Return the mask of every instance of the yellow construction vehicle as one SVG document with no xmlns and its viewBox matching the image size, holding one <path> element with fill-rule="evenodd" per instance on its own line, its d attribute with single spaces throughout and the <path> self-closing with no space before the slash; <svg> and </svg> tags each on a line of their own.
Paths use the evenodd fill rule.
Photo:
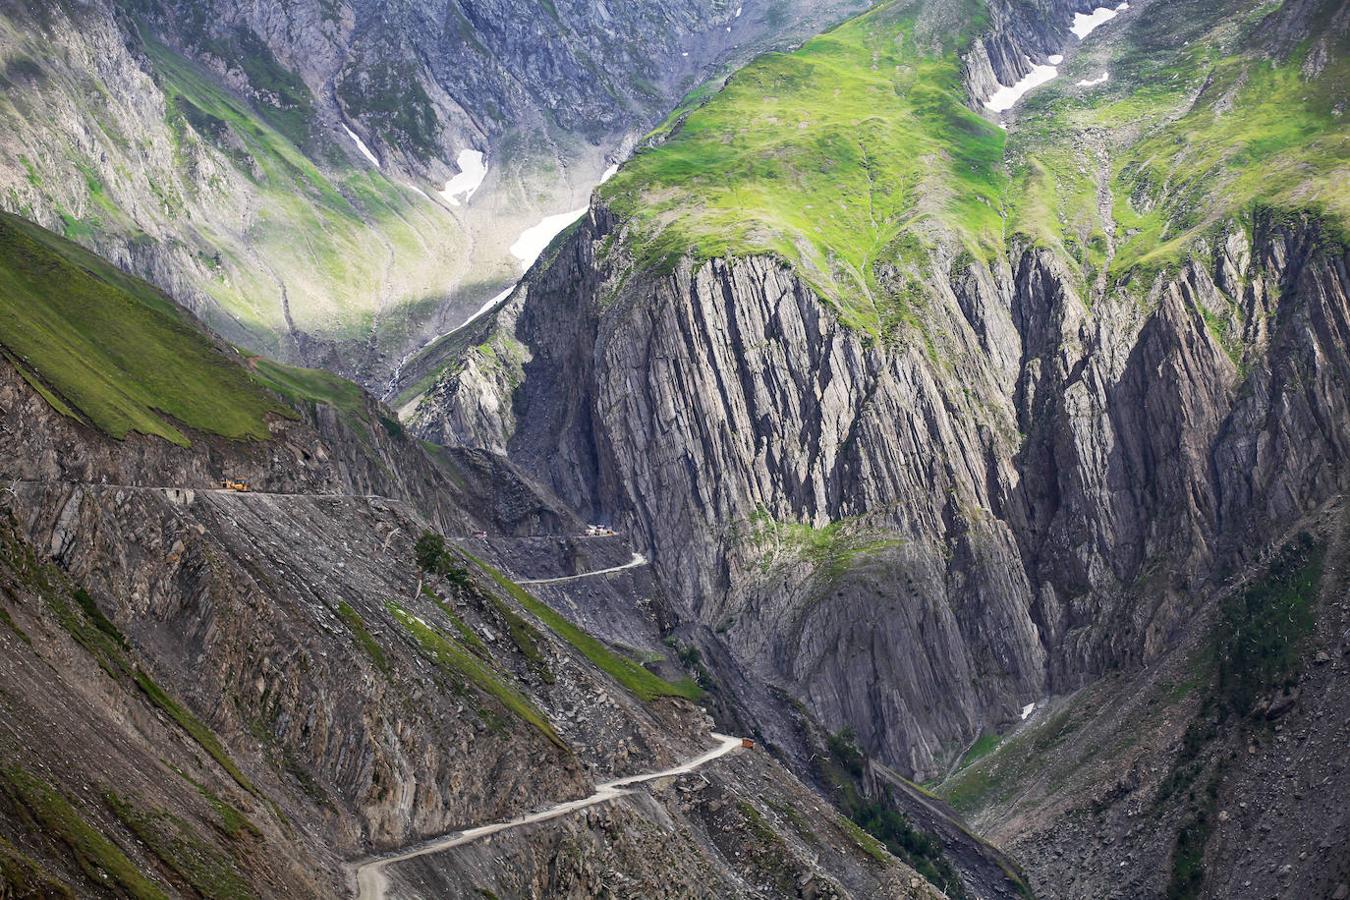
<svg viewBox="0 0 1350 900">
<path fill-rule="evenodd" d="M 247 482 L 235 480 L 227 479 L 223 481 L 223 487 L 225 490 L 239 492 L 249 492 L 251 489 Z"/>
</svg>

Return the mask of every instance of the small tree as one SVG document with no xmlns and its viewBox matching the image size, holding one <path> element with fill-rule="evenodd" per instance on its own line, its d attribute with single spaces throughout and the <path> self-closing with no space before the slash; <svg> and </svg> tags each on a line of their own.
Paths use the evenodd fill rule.
<svg viewBox="0 0 1350 900">
<path fill-rule="evenodd" d="M 415 544 L 415 555 L 417 563 L 420 569 L 426 572 L 440 573 L 445 564 L 446 551 L 443 537 L 436 533 L 429 530 L 423 532 Z"/>
</svg>

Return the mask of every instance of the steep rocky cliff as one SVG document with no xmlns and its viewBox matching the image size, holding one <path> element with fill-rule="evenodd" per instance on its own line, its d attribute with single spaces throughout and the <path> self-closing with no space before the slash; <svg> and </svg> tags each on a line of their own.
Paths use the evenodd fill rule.
<svg viewBox="0 0 1350 900">
<path fill-rule="evenodd" d="M 4 322 L 0 376 L 0 506 L 0 894 L 21 896 L 330 897 L 350 892 L 354 867 L 374 854 L 591 794 L 597 782 L 661 770 L 701 754 L 711 742 L 701 691 L 661 639 L 671 616 L 662 592 L 638 569 L 589 578 L 630 553 L 618 538 L 582 538 L 577 518 L 506 460 L 471 451 L 427 450 L 366 394 L 334 377 L 244 356 L 213 338 L 151 287 L 24 221 L 0 215 L 0 315 Z M 810 897 L 939 897 L 933 885 L 826 806 L 771 756 L 739 750 L 692 773 L 507 836 L 518 857 L 512 867 L 484 867 L 477 845 L 387 865 L 390 896 L 593 894 L 618 866 L 675 895 L 702 896 L 710 878 L 736 896 L 773 897 L 798 888 Z M 631 610 L 619 645 L 586 630 L 600 605 Z M 143 361 L 174 361 L 159 377 L 142 371 Z M 579 599 L 591 613 L 569 618 Z M 527 590 L 514 577 L 544 581 Z"/>
<path fill-rule="evenodd" d="M 958 272 L 945 307 L 931 307 L 949 341 L 935 348 L 876 346 L 840 325 L 786 269 L 759 260 L 691 266 L 601 306 L 585 293 L 592 250 L 607 238 L 603 214 L 528 291 L 514 336 L 527 350 L 514 403 L 478 437 L 540 471 L 571 504 L 633 530 L 692 614 L 717 627 L 744 665 L 793 682 L 832 725 L 854 724 L 871 748 L 911 771 L 930 772 L 989 722 L 1009 721 L 1020 707 L 1119 665 L 1154 656 L 1190 611 L 1186 597 L 1247 560 L 1268 530 L 1292 523 L 1344 488 L 1347 283 L 1344 250 L 1325 248 L 1317 225 L 1259 223 L 1251 236 L 1239 230 L 1209 265 L 1190 264 L 1181 279 L 1159 279 L 1145 305 L 1126 292 L 1087 308 L 1046 255 L 1029 250 L 1015 270 Z M 1206 320 L 1232 303 L 1261 333 L 1241 343 L 1245 376 Z M 479 420 L 497 384 L 460 383 Z M 1221 292 L 1209 271 L 1243 280 L 1237 296 Z M 419 425 L 426 436 L 463 440 L 463 435 Z"/>
<path fill-rule="evenodd" d="M 880 761 L 918 779 L 944 775 L 976 741 L 1014 726 L 1034 704 L 1153 662 L 1173 649 L 1218 592 L 1346 490 L 1350 373 L 1343 111 L 1348 18 L 1337 4 L 1134 4 L 1079 50 L 1067 27 L 1086 7 L 1048 5 L 1045 26 L 997 31 L 1017 9 L 1002 9 L 976 52 L 962 54 L 928 33 L 944 5 L 887 4 L 790 55 L 755 65 L 602 190 L 588 218 L 489 323 L 464 336 L 464 358 L 430 390 L 409 421 L 425 438 L 503 450 L 585 514 L 634 535 L 685 614 L 742 669 L 786 690 L 832 729 L 849 728 Z M 908 75 L 928 65 L 937 83 L 979 103 L 982 55 L 1005 85 L 1026 71 L 993 62 L 1010 40 L 1018 53 L 1066 54 L 1065 76 L 1020 109 L 1005 141 L 951 102 L 938 117 Z M 845 70 L 856 47 L 861 97 L 894 87 L 897 109 L 879 107 L 813 89 L 816 66 Z M 1314 880 L 1328 872 L 1316 859 L 1305 864 Z"/>
</svg>

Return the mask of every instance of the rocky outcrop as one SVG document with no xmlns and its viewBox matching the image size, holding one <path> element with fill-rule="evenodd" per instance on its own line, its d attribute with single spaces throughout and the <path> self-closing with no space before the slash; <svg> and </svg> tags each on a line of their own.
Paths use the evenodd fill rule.
<svg viewBox="0 0 1350 900">
<path fill-rule="evenodd" d="M 1076 13 L 1088 14 L 1098 7 L 1114 7 L 1105 0 L 1052 0 L 1034 3 L 1015 0 L 997 0 L 988 4 L 988 29 L 974 40 L 963 54 L 963 74 L 971 104 L 977 109 L 1002 86 L 1012 86 L 1032 71 L 1033 65 L 1045 65 L 1051 56 L 1063 56 L 1076 40 L 1069 27 Z"/>
<path fill-rule="evenodd" d="M 599 208 L 548 269 L 531 280 L 509 338 L 523 345 L 522 383 L 496 407 L 512 412 L 481 433 L 454 430 L 456 398 L 494 391 L 465 368 L 445 379 L 418 420 L 441 422 L 437 437 L 496 446 L 506 432 L 511 456 L 590 517 L 619 523 L 649 552 L 673 596 L 724 640 L 741 666 L 789 687 L 830 727 L 853 726 L 867 749 L 908 773 L 931 773 L 987 724 L 1013 720 L 1020 706 L 1160 652 L 1191 612 L 1188 599 L 1265 545 L 1265 535 L 1313 509 L 1346 483 L 1347 295 L 1346 254 L 1309 219 L 1232 224 L 1216 248 L 1201 247 L 1181 272 L 1134 280 L 1088 306 L 1076 281 L 1045 251 L 1026 250 L 1007 262 L 956 268 L 938 257 L 918 327 L 881 343 L 846 329 L 793 273 L 768 258 L 680 264 L 670 276 L 627 276 L 624 262 L 594 255 L 620 225 Z"/>
</svg>

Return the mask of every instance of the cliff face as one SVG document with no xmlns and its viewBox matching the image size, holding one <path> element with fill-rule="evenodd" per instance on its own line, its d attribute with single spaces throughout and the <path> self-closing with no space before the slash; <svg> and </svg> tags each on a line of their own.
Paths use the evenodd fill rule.
<svg viewBox="0 0 1350 900">
<path fill-rule="evenodd" d="M 515 395 L 487 411 L 502 382 L 469 365 L 441 383 L 413 425 L 432 438 L 502 447 L 586 514 L 615 522 L 641 543 L 688 612 L 719 631 L 743 666 L 791 686 L 830 727 L 854 726 L 868 748 L 910 772 L 931 773 L 987 724 L 1014 720 L 1019 707 L 1159 653 L 1209 586 L 1252 559 L 1266 540 L 1345 488 L 1348 276 L 1345 253 L 1311 221 L 1234 223 L 1214 248 L 1176 273 L 1102 297 L 1090 306 L 1050 253 L 1028 250 L 998 268 L 948 266 L 923 314 L 931 341 L 871 342 L 839 323 L 791 272 L 765 258 L 680 265 L 671 276 L 631 280 L 615 293 L 606 280 L 625 263 L 597 258 L 616 224 L 601 209 L 522 293 L 509 341 L 519 342 Z M 1240 342 L 1225 348 L 1211 322 L 1231 314 L 1244 324 Z"/>
<path fill-rule="evenodd" d="M 576 516 L 507 460 L 475 451 L 427 450 L 366 394 L 323 373 L 281 367 L 233 352 L 150 288 L 57 238 L 6 220 L 0 264 L 5 332 L 0 348 L 0 888 L 0 895 L 330 897 L 349 894 L 353 869 L 364 857 L 592 795 L 598 783 L 667 769 L 708 751 L 711 720 L 695 703 L 703 696 L 662 640 L 672 615 L 662 593 L 620 538 L 585 538 Z M 501 871 L 484 869 L 480 847 L 468 846 L 384 866 L 402 896 L 420 894 L 404 882 L 427 872 L 436 893 L 588 891 L 639 856 L 647 883 L 677 886 L 687 865 L 746 896 L 777 896 L 759 884 L 820 884 L 819 896 L 934 897 L 936 890 L 876 842 L 847 826 L 784 767 L 763 753 L 719 775 L 721 758 L 683 779 L 665 778 L 657 800 L 643 788 L 509 836 L 519 860 Z M 111 434 L 144 402 L 166 417 L 137 420 L 168 435 Z M 261 416 L 251 437 L 229 438 L 191 426 L 221 428 L 248 411 Z M 177 368 L 144 377 L 126 362 L 136 356 L 177 362 Z M 778 811 L 815 803 L 811 824 L 797 825 Z M 250 491 L 221 489 L 223 479 L 249 482 Z M 679 845 L 668 847 L 674 817 L 681 820 Z M 511 579 L 544 579 L 532 594 Z M 99 355 L 86 351 L 90 331 L 100 340 Z M 25 278 L 35 265 L 42 290 Z M 66 291 L 85 306 L 72 313 Z"/>
</svg>

